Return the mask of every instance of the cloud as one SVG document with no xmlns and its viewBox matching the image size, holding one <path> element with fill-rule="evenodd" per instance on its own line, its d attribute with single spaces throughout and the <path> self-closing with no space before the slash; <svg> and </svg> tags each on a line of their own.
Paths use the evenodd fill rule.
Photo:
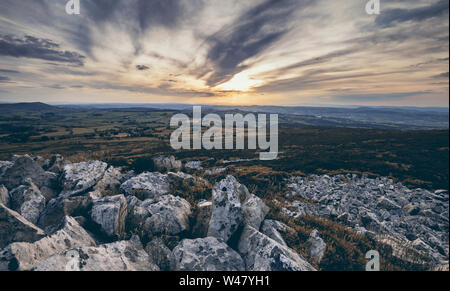
<svg viewBox="0 0 450 291">
<path fill-rule="evenodd" d="M 400 8 L 385 10 L 376 18 L 375 22 L 378 26 L 385 27 L 389 27 L 393 26 L 397 23 L 400 23 L 409 21 L 413 21 L 417 22 L 426 20 L 427 19 L 441 16 L 446 14 L 449 10 L 449 0 L 442 0 L 430 5 L 422 7 L 407 9 L 398 9 Z"/>
<path fill-rule="evenodd" d="M 150 69 L 151 68 L 145 65 L 138 65 L 137 64 L 136 69 L 140 71 L 145 71 Z"/>
<path fill-rule="evenodd" d="M 59 45 L 47 39 L 42 39 L 27 35 L 22 38 L 10 35 L 0 35 L 0 55 L 18 58 L 30 58 L 65 63 L 69 63 L 78 66 L 83 66 L 85 57 L 75 52 L 61 50 Z"/>
<path fill-rule="evenodd" d="M 10 80 L 10 78 L 5 76 L 0 76 L 0 82 L 6 82 Z"/>
<path fill-rule="evenodd" d="M 267 0 L 246 12 L 237 19 L 233 25 L 224 27 L 218 32 L 212 36 L 207 41 L 211 46 L 207 57 L 214 67 L 212 75 L 207 80 L 208 85 L 212 87 L 230 80 L 236 74 L 242 71 L 247 67 L 241 63 L 246 60 L 257 55 L 276 42 L 289 31 L 288 25 L 291 17 L 298 8 L 312 1 L 284 0 Z"/>
<path fill-rule="evenodd" d="M 432 77 L 436 79 L 449 78 L 449 72 L 444 72 L 446 73 L 442 73 L 434 76 Z"/>
<path fill-rule="evenodd" d="M 0 69 L 0 73 L 13 74 L 18 74 L 21 72 L 14 70 L 4 69 Z"/>
</svg>

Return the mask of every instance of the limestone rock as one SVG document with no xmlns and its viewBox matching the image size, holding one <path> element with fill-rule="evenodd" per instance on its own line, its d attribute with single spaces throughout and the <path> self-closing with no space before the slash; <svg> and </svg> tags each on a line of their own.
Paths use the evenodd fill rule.
<svg viewBox="0 0 450 291">
<path fill-rule="evenodd" d="M 239 251 L 244 259 L 246 264 L 246 270 L 251 271 L 315 271 L 314 267 L 303 258 L 292 250 L 259 232 L 251 226 L 246 226 L 243 231 L 241 237 L 238 247 Z"/>
<path fill-rule="evenodd" d="M 44 210 L 46 204 L 46 200 L 34 183 L 30 179 L 26 181 L 28 185 L 23 185 L 16 188 L 11 191 L 10 196 L 11 200 L 10 203 L 12 209 L 16 211 L 33 224 L 37 224 L 39 218 L 41 214 Z"/>
<path fill-rule="evenodd" d="M 311 232 L 310 236 L 307 242 L 308 250 L 308 254 L 309 258 L 314 259 L 316 262 L 320 263 L 324 255 L 327 248 L 327 245 L 319 235 L 319 233 L 317 230 L 313 230 L 315 231 Z"/>
<path fill-rule="evenodd" d="M 151 260 L 159 267 L 161 271 L 168 271 L 170 270 L 171 258 L 172 254 L 171 250 L 167 247 L 161 238 L 156 238 L 154 239 L 148 243 L 145 249 Z"/>
<path fill-rule="evenodd" d="M 160 173 L 150 173 L 146 172 L 139 175 L 128 180 L 122 184 L 120 188 L 128 195 L 140 195 L 143 200 L 156 197 L 167 194 L 169 191 L 169 183 L 167 175 L 164 175 Z"/>
<path fill-rule="evenodd" d="M 212 202 L 210 201 L 201 201 L 203 202 L 199 202 L 195 211 L 195 223 L 193 226 L 192 233 L 194 237 L 200 237 L 198 238 L 206 237 L 208 232 L 209 227 L 212 213 Z"/>
<path fill-rule="evenodd" d="M 244 271 L 245 267 L 244 262 L 240 255 L 229 247 L 226 243 L 222 242 L 215 238 L 210 237 L 191 240 L 185 239 L 173 250 L 172 265 L 172 269 L 176 271 Z"/>
<path fill-rule="evenodd" d="M 282 245 L 287 246 L 287 245 L 280 232 L 280 231 L 284 232 L 288 232 L 295 233 L 295 230 L 283 223 L 278 221 L 272 220 L 264 220 L 261 227 L 261 232 L 269 237 Z"/>
<path fill-rule="evenodd" d="M 153 158 L 153 160 L 155 167 L 158 171 L 170 171 L 174 170 L 177 171 L 181 170 L 182 166 L 182 162 L 177 160 L 174 156 L 158 156 Z"/>
<path fill-rule="evenodd" d="M 7 207 L 9 207 L 10 198 L 8 190 L 4 185 L 0 185 L 0 203 L 2 203 Z"/>
<path fill-rule="evenodd" d="M 212 214 L 208 232 L 208 236 L 215 237 L 224 241 L 228 241 L 242 223 L 244 218 L 241 202 L 245 201 L 248 196 L 250 195 L 246 187 L 242 185 L 232 176 L 227 176 L 227 178 L 216 184 L 212 191 L 213 206 L 212 207 Z"/>
<path fill-rule="evenodd" d="M 67 197 L 74 195 L 83 193 L 94 187 L 103 177 L 105 173 L 107 168 L 107 164 L 103 162 L 97 161 L 90 161 L 88 162 L 84 162 L 73 164 L 69 164 L 65 166 L 62 175 L 62 184 L 63 192 L 60 194 Z"/>
<path fill-rule="evenodd" d="M 127 214 L 127 201 L 123 195 L 116 195 L 118 196 L 105 197 L 95 201 L 93 204 L 91 212 L 91 218 L 93 222 L 100 226 L 101 231 L 107 236 L 111 238 L 120 239 L 124 237 L 125 230 L 125 226 Z"/>
<path fill-rule="evenodd" d="M 93 240 L 81 226 L 72 217 L 66 217 L 62 226 L 62 228 L 51 236 L 42 238 L 42 239 L 33 243 L 19 242 L 13 243 L 7 246 L 0 254 L 0 270 L 10 270 L 14 271 L 18 270 L 22 271 L 29 270 L 40 261 L 44 260 L 54 254 L 70 248 L 82 246 L 93 246 L 96 244 Z"/>
<path fill-rule="evenodd" d="M 159 269 L 151 260 L 149 256 L 143 248 L 139 238 L 134 237 L 128 241 L 120 241 L 95 247 L 83 247 L 73 248 L 59 253 L 52 256 L 47 259 L 40 262 L 32 269 L 35 271 L 121 271 L 159 271 Z"/>
<path fill-rule="evenodd" d="M 38 240 L 44 237 L 45 235 L 44 231 L 34 225 L 19 214 L 0 203 L 0 249 L 2 249 L 6 246 L 11 243 L 18 242 L 33 242 Z"/>
<path fill-rule="evenodd" d="M 242 207 L 244 218 L 244 223 L 251 226 L 256 229 L 259 229 L 263 220 L 270 210 L 260 198 L 253 194 L 249 194 L 251 195 L 246 199 L 242 205 Z"/>
</svg>

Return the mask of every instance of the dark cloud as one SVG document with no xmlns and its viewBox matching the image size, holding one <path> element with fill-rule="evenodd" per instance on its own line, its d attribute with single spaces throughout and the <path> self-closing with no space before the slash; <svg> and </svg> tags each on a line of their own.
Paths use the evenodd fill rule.
<svg viewBox="0 0 450 291">
<path fill-rule="evenodd" d="M 245 69 L 241 63 L 246 60 L 259 54 L 282 37 L 289 30 L 288 26 L 290 18 L 295 11 L 300 7 L 313 1 L 285 0 L 266 0 L 266 1 L 241 15 L 233 25 L 224 27 L 221 31 L 209 38 L 208 42 L 211 46 L 208 56 L 209 61 L 214 65 L 214 71 L 207 81 L 209 86 L 215 86 L 229 80 L 236 74 Z"/>
<path fill-rule="evenodd" d="M 151 68 L 145 65 L 138 65 L 137 64 L 136 69 L 140 71 L 145 71 L 150 69 Z"/>
<path fill-rule="evenodd" d="M 5 76 L 0 76 L 0 82 L 6 82 L 10 80 L 10 78 Z"/>
<path fill-rule="evenodd" d="M 0 73 L 13 74 L 18 74 L 21 72 L 14 70 L 4 69 L 0 69 Z"/>
<path fill-rule="evenodd" d="M 0 35 L 0 55 L 19 58 L 31 58 L 64 63 L 68 63 L 79 66 L 83 66 L 85 57 L 75 52 L 61 50 L 59 45 L 47 39 L 42 39 L 27 35 L 27 36 L 21 38 L 9 35 Z"/>
<path fill-rule="evenodd" d="M 435 76 L 432 77 L 436 79 L 449 78 L 449 72 L 444 72 L 446 73 L 439 74 Z"/>
<path fill-rule="evenodd" d="M 447 14 L 449 10 L 449 0 L 441 0 L 430 5 L 423 7 L 407 9 L 395 9 L 383 10 L 381 14 L 376 18 L 375 23 L 382 27 L 389 27 L 393 26 L 398 23 L 409 21 L 423 21 L 430 18 L 437 17 Z"/>
</svg>

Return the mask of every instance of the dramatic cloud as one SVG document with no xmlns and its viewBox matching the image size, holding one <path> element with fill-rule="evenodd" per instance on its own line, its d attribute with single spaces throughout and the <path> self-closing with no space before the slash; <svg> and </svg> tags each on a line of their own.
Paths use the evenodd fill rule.
<svg viewBox="0 0 450 291">
<path fill-rule="evenodd" d="M 81 15 L 68 15 L 65 11 L 66 1 L 42 0 L 0 0 L 0 101 L 24 100 L 55 102 L 105 102 L 208 103 L 258 105 L 276 103 L 280 105 L 321 104 L 348 104 L 448 106 L 449 35 L 448 0 L 382 0 L 381 15 L 368 15 L 365 10 L 367 1 L 297 0 L 81 0 Z"/>
<path fill-rule="evenodd" d="M 423 21 L 430 18 L 437 17 L 448 14 L 449 8 L 449 0 L 441 0 L 431 5 L 426 5 L 422 7 L 407 9 L 391 9 L 385 10 L 378 16 L 376 20 L 376 24 L 383 27 L 387 27 L 392 26 L 398 23 L 409 21 Z"/>
<path fill-rule="evenodd" d="M 80 66 L 83 65 L 84 56 L 81 55 L 75 52 L 65 51 L 60 50 L 60 46 L 48 39 L 41 39 L 27 35 L 25 37 L 21 38 L 9 35 L 0 35 L 0 55 L 18 58 L 31 58 L 65 63 L 69 63 Z"/>
</svg>

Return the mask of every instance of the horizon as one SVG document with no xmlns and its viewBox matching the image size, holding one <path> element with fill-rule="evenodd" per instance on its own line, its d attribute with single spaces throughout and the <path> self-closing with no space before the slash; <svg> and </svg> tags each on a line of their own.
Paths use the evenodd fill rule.
<svg viewBox="0 0 450 291">
<path fill-rule="evenodd" d="M 271 0 L 237 1 L 169 0 L 162 2 L 157 0 L 109 1 L 81 0 L 80 15 L 67 15 L 64 1 L 3 0 L 0 5 L 0 102 L 37 102 L 70 104 L 115 103 L 154 103 L 195 104 L 233 106 L 279 105 L 284 106 L 326 106 L 449 107 L 449 2 L 445 0 L 381 1 L 381 13 L 370 15 L 364 10 L 368 1 L 354 0 L 343 3 L 329 0 Z"/>
</svg>

